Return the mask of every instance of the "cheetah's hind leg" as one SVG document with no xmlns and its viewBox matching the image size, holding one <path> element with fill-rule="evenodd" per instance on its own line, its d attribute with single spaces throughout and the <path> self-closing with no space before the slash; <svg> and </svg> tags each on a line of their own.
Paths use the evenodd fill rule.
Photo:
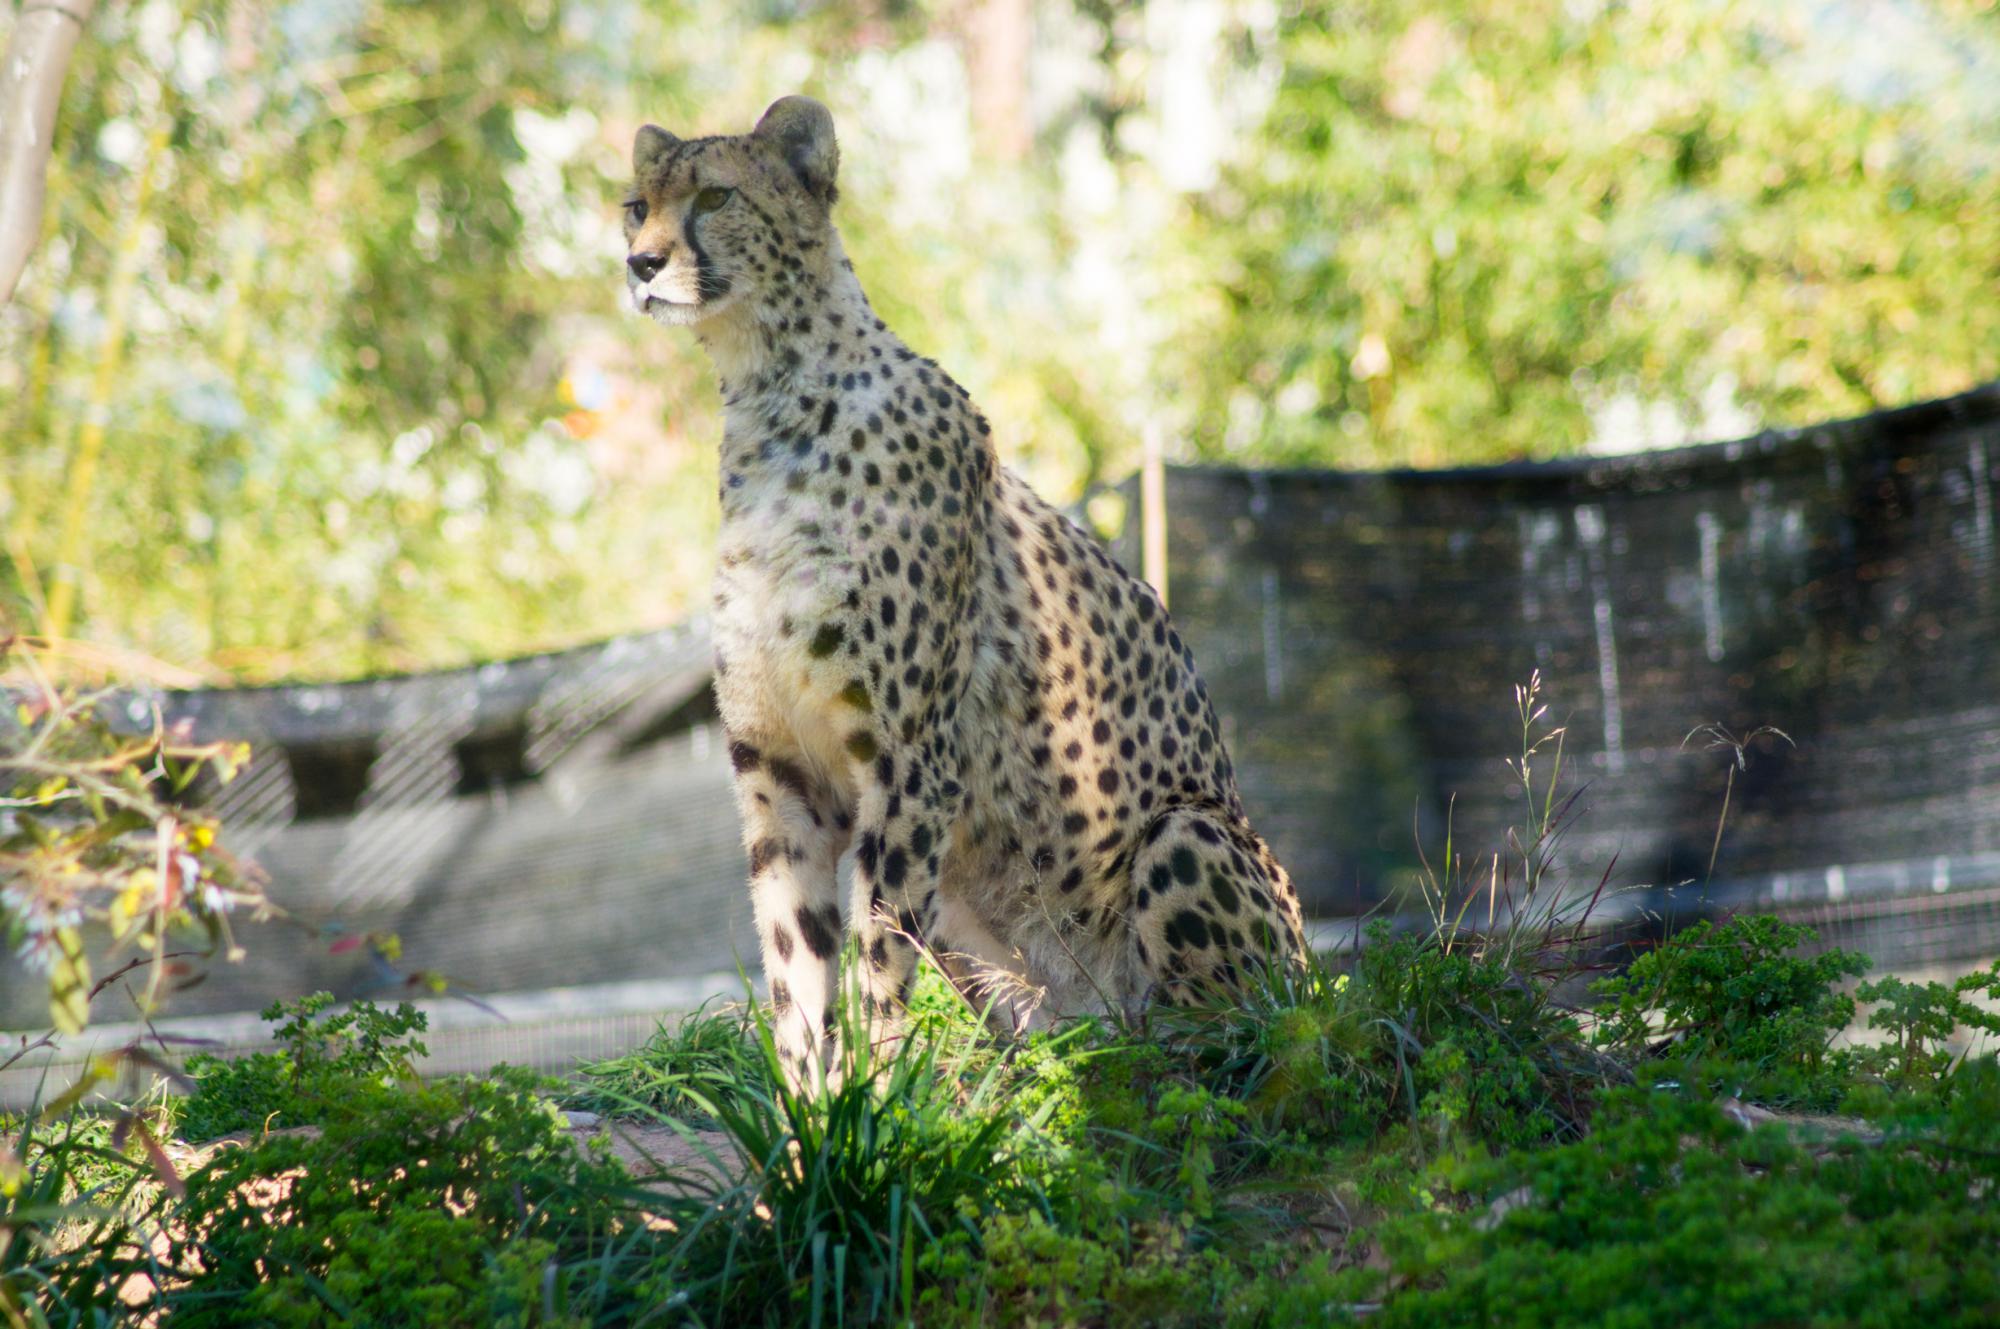
<svg viewBox="0 0 2000 1329">
<path fill-rule="evenodd" d="M 933 931 L 933 955 L 946 976 L 972 1010 L 983 1015 L 994 1032 L 1005 1035 L 1021 1035 L 1051 1027 L 1053 1019 L 1045 1004 L 1047 994 L 1029 979 L 1020 953 L 1001 942 L 969 906 L 954 894 L 941 895 L 939 915 Z"/>
<path fill-rule="evenodd" d="M 1266 845 L 1245 823 L 1215 806 L 1170 809 L 1152 823 L 1133 861 L 1132 935 L 1140 968 L 1152 978 L 1154 1000 L 1173 1005 L 1192 1005 L 1225 992 L 1237 991 L 1269 969 L 1296 967 L 1306 956 L 1302 920 L 1291 882 Z"/>
</svg>

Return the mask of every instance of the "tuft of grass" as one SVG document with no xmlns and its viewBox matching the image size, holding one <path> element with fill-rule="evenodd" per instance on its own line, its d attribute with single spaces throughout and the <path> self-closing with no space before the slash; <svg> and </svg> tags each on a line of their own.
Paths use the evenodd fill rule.
<svg viewBox="0 0 2000 1329">
<path fill-rule="evenodd" d="M 662 1022 L 644 1044 L 625 1055 L 588 1064 L 577 1071 L 578 1082 L 562 1095 L 563 1107 L 607 1115 L 630 1113 L 666 1118 L 706 1117 L 706 1104 L 755 1087 L 766 1087 L 767 1065 L 758 1048 L 751 1004 L 710 1003 L 671 1024 Z"/>
<path fill-rule="evenodd" d="M 160 1189 L 158 1174 L 136 1140 L 114 1120 L 71 1110 L 59 1119 L 43 1119 L 38 1104 L 23 1118 L 0 1122 L 0 1312 L 9 1325 L 122 1323 L 93 1309 L 88 1298 L 74 1297 L 69 1290 L 78 1283 L 94 1281 L 99 1244 L 125 1234 L 129 1215 L 148 1192 Z"/>
<path fill-rule="evenodd" d="M 745 1169 L 734 1185 L 689 1175 L 649 1206 L 672 1231 L 671 1239 L 624 1249 L 611 1281 L 691 1323 L 731 1325 L 908 1322 L 916 1311 L 920 1255 L 951 1232 L 975 1232 L 982 1217 L 1003 1212 L 1055 1213 L 1049 1190 L 1060 1185 L 1064 1152 L 1050 1128 L 1060 1108 L 1060 1094 L 1026 1092 L 1024 1065 L 990 1042 L 976 1019 L 941 1000 L 931 1005 L 920 1035 L 877 1050 L 856 994 L 848 991 L 835 1009 L 835 1073 L 816 1088 L 789 1084 L 768 1021 L 754 1008 L 742 1039 L 721 1056 L 755 1058 L 750 1074 L 718 1075 L 716 1025 L 678 1030 L 672 1043 L 652 1048 L 639 1080 L 669 1086 L 672 1094 L 640 1115 L 676 1121 L 673 1110 L 685 1108 L 724 1131 Z"/>
</svg>

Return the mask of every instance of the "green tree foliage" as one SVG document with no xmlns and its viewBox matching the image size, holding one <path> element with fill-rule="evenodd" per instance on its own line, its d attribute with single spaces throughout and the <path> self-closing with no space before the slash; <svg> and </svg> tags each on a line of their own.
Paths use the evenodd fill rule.
<svg viewBox="0 0 2000 1329">
<path fill-rule="evenodd" d="M 7 477 L 0 519 L 9 524 L 17 606 L 30 624 L 68 575 L 78 580 L 90 631 L 172 657 L 291 672 L 405 662 L 413 630 L 464 646 L 477 638 L 462 614 L 503 616 L 530 639 L 580 590 L 585 572 L 554 553 L 576 503 L 550 482 L 574 444 L 539 427 L 559 407 L 553 319 L 588 296 L 560 259 L 585 163 L 559 151 L 581 132 L 562 118 L 591 84 L 595 51 L 545 6 L 257 5 L 159 0 L 109 8 L 92 30 L 69 80 L 51 189 L 57 221 L 21 310 L 3 333 L 20 367 L 0 380 Z M 107 428 L 101 468 L 88 455 L 93 417 Z M 71 508 L 84 518 L 80 540 L 61 534 Z"/>
<path fill-rule="evenodd" d="M 1991 0 L 1913 0 L 1882 39 L 1840 4 L 1493 2 L 1222 7 L 1215 33 L 1192 11 L 1083 2 L 1035 5 L 1029 67 L 996 81 L 980 22 L 930 6 L 723 5 L 719 0 L 545 0 L 420 6 L 383 0 L 146 0 L 97 14 L 65 86 L 43 243 L 0 330 L 0 619 L 141 651 L 216 678 L 340 676 L 502 656 L 674 621 L 698 603 L 711 559 L 718 404 L 700 351 L 621 310 L 616 211 L 632 130 L 649 119 L 689 134 L 742 131 L 776 94 L 804 90 L 829 102 L 844 144 L 840 227 L 883 316 L 968 385 L 993 421 L 1003 457 L 1061 502 L 1128 471 L 1145 427 L 1185 454 L 1336 464 L 1445 463 L 1575 449 L 1619 400 L 1687 409 L 1735 394 L 1735 418 L 1790 424 L 1952 390 L 1999 372 L 2000 30 Z M 1029 133 L 994 134 L 994 91 Z"/>
<path fill-rule="evenodd" d="M 599 637 L 681 618 L 701 591 L 711 556 L 718 404 L 698 349 L 624 312 L 616 217 L 633 129 L 651 119 L 692 134 L 746 130 L 773 95 L 805 88 L 835 105 L 849 162 L 840 220 L 858 264 L 898 328 L 957 367 L 1006 421 L 1008 452 L 1060 491 L 1095 473 L 1090 437 L 1107 412 L 1075 387 L 1045 392 L 1040 376 L 1085 360 L 1089 329 L 1049 336 L 1092 298 L 1063 292 L 1069 234 L 1046 158 L 983 165 L 977 206 L 955 206 L 972 164 L 935 144 L 880 87 L 924 88 L 961 57 L 915 7 L 873 13 L 698 3 L 250 4 L 238 0 L 154 0 L 110 8 L 91 29 L 67 84 L 50 186 L 51 226 L 17 303 L 0 315 L 0 615 L 22 629 L 53 628 L 233 678 L 331 676 L 455 663 Z M 992 354 L 1003 343 L 1035 350 L 1011 359 Z M 995 323 L 1037 336 L 994 337 Z"/>
<path fill-rule="evenodd" d="M 1993 91 L 2000 69 L 1991 4 L 1907 5 L 1890 35 L 1834 6 L 1723 0 L 1708 3 L 1451 0 L 1415 5 L 1362 2 L 1293 9 L 1274 34 L 1282 83 L 1258 139 L 1197 213 L 1196 246 L 1215 276 L 1213 316 L 1187 344 L 1186 375 L 1198 385 L 1197 444 L 1204 453 L 1351 465 L 1433 465 L 1569 452 L 1588 440 L 1593 410 L 1621 393 L 1695 413 L 1719 383 L 1767 424 L 1802 423 L 1961 390 L 2000 372 L 2000 142 Z"/>
</svg>

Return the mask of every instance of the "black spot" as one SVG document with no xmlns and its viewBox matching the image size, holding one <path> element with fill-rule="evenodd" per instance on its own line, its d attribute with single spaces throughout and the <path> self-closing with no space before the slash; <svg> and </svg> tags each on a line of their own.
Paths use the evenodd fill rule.
<svg viewBox="0 0 2000 1329">
<path fill-rule="evenodd" d="M 819 628 L 808 648 L 812 658 L 825 658 L 837 650 L 844 640 L 844 629 L 839 623 L 826 623 Z"/>
<path fill-rule="evenodd" d="M 1119 777 L 1116 771 L 1107 767 L 1099 773 L 1097 782 L 1101 791 L 1107 795 L 1115 793 L 1119 784 Z"/>
<path fill-rule="evenodd" d="M 773 779 L 783 788 L 803 799 L 809 798 L 809 788 L 804 774 L 796 765 L 782 758 L 772 758 L 767 762 L 767 767 Z"/>
<path fill-rule="evenodd" d="M 762 873 L 764 869 L 770 865 L 782 851 L 782 847 L 776 839 L 767 837 L 757 841 L 749 850 L 749 866 L 750 876 L 754 878 Z"/>
<path fill-rule="evenodd" d="M 733 769 L 739 773 L 753 769 L 759 764 L 760 754 L 756 747 L 741 741 L 730 744 L 729 754 Z"/>
<path fill-rule="evenodd" d="M 892 888 L 900 887 L 906 878 L 907 860 L 904 850 L 900 848 L 893 848 L 887 853 L 882 865 L 883 881 Z"/>
<path fill-rule="evenodd" d="M 781 962 L 789 961 L 793 953 L 794 944 L 789 934 L 781 924 L 775 924 L 773 928 L 773 946 Z"/>
<path fill-rule="evenodd" d="M 1198 879 L 1198 863 L 1194 852 L 1185 845 L 1175 848 L 1171 856 L 1171 865 L 1175 878 L 1184 884 L 1193 885 Z"/>
<path fill-rule="evenodd" d="M 1169 945 L 1177 949 L 1188 947 L 1202 948 L 1208 944 L 1209 934 L 1207 925 L 1200 915 L 1190 909 L 1183 909 L 1176 913 L 1166 926 L 1165 935 Z"/>
<path fill-rule="evenodd" d="M 830 906 L 822 911 L 803 906 L 797 912 L 798 927 L 807 948 L 816 959 L 828 959 L 834 954 L 838 945 L 838 910 Z M 833 914 L 830 926 L 827 914 Z"/>
</svg>

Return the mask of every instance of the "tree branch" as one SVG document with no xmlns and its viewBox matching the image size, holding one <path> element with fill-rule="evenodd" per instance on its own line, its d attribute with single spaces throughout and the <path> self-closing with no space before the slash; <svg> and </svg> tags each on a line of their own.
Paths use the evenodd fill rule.
<svg viewBox="0 0 2000 1329">
<path fill-rule="evenodd" d="M 0 66 L 0 305 L 10 302 L 22 271 L 34 249 L 41 227 L 46 175 L 60 95 L 75 44 L 94 7 L 95 0 L 32 0 L 22 7 Z"/>
</svg>

